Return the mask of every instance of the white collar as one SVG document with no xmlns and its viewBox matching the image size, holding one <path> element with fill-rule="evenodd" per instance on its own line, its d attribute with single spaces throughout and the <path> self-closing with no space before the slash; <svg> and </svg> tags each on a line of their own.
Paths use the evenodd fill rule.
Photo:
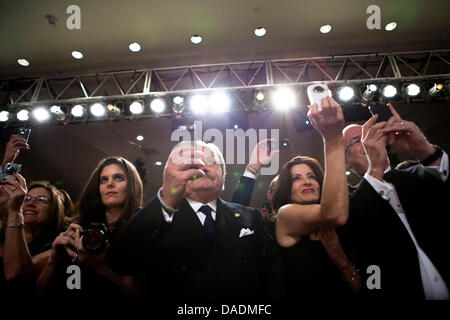
<svg viewBox="0 0 450 320">
<path fill-rule="evenodd" d="M 200 202 L 187 198 L 186 199 L 194 211 L 195 212 L 196 212 L 204 205 L 209 205 L 213 210 L 215 213 L 217 210 L 217 199 L 214 200 L 206 204 Z"/>
</svg>

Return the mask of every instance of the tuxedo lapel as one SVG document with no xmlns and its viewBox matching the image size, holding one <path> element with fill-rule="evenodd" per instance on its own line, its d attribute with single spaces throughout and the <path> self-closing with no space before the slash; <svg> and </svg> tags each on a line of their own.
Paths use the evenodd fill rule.
<svg viewBox="0 0 450 320">
<path fill-rule="evenodd" d="M 240 227 L 240 214 L 236 217 L 231 209 L 226 206 L 219 198 L 217 201 L 217 210 L 214 235 L 213 240 L 213 257 L 210 270 L 220 268 L 227 262 L 235 248 L 239 237 Z"/>
</svg>

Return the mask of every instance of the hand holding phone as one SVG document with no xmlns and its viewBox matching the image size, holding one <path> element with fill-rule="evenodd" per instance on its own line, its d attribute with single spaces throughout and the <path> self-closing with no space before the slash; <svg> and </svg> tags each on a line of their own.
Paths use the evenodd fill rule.
<svg viewBox="0 0 450 320">
<path fill-rule="evenodd" d="M 310 106 L 316 103 L 318 106 L 318 111 L 322 111 L 321 99 L 327 97 L 332 97 L 332 96 L 331 92 L 326 84 L 313 84 L 307 87 L 307 94 L 310 102 Z"/>
<path fill-rule="evenodd" d="M 28 142 L 31 132 L 31 129 L 27 128 L 19 128 L 18 133 L 18 135 L 25 139 Z"/>
<path fill-rule="evenodd" d="M 388 104 L 376 104 L 372 106 L 369 106 L 368 108 L 373 117 L 376 114 L 378 114 L 378 118 L 376 122 L 388 121 L 393 115 L 388 106 L 386 105 Z"/>
</svg>

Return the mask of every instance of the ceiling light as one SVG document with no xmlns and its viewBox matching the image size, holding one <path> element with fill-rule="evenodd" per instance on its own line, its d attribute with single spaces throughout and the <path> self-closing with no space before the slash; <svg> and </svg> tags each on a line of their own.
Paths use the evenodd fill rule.
<svg viewBox="0 0 450 320">
<path fill-rule="evenodd" d="M 64 111 L 63 111 L 59 105 L 52 105 L 50 109 L 50 113 L 58 120 L 63 120 L 65 117 L 66 116 Z"/>
<path fill-rule="evenodd" d="M 255 96 L 256 100 L 261 101 L 265 100 L 264 99 L 264 93 L 262 91 L 258 91 Z"/>
<path fill-rule="evenodd" d="M 190 39 L 190 41 L 194 44 L 200 44 L 202 41 L 202 37 L 198 35 L 192 35 Z"/>
<path fill-rule="evenodd" d="M 77 51 L 72 51 L 72 56 L 76 59 L 81 59 L 83 58 L 83 54 L 81 52 Z"/>
<path fill-rule="evenodd" d="M 82 117 L 85 113 L 85 107 L 83 105 L 79 104 L 73 106 L 71 110 L 71 114 L 75 117 Z"/>
<path fill-rule="evenodd" d="M 17 60 L 19 64 L 26 67 L 30 65 L 30 64 L 27 60 L 22 58 L 23 59 L 19 59 Z"/>
<path fill-rule="evenodd" d="M 276 90 L 272 97 L 273 102 L 276 109 L 281 110 L 285 110 L 291 108 L 295 105 L 296 99 L 294 91 L 290 88 L 281 88 L 277 90 Z"/>
<path fill-rule="evenodd" d="M 324 25 L 320 27 L 320 32 L 324 34 L 328 33 L 330 32 L 332 28 L 331 25 Z"/>
<path fill-rule="evenodd" d="M 25 109 L 20 110 L 17 114 L 17 119 L 21 121 L 28 121 L 29 117 L 29 111 Z"/>
<path fill-rule="evenodd" d="M 0 114 L 0 122 L 7 122 L 9 119 L 9 112 L 7 111 L 1 111 Z"/>
<path fill-rule="evenodd" d="M 439 95 L 439 93 L 443 91 L 444 87 L 444 84 L 442 83 L 435 83 L 432 88 L 430 88 L 428 92 L 430 97 L 434 97 L 438 95 Z"/>
<path fill-rule="evenodd" d="M 265 35 L 267 31 L 266 30 L 264 27 L 258 27 L 260 28 L 256 28 L 254 31 L 254 34 L 259 37 L 261 37 Z"/>
<path fill-rule="evenodd" d="M 385 27 L 385 30 L 388 31 L 392 31 L 397 27 L 397 23 L 395 22 L 390 22 L 392 23 L 388 23 Z"/>
<path fill-rule="evenodd" d="M 224 92 L 214 92 L 210 97 L 210 104 L 212 112 L 218 114 L 224 113 L 229 111 L 230 107 L 230 99 L 228 95 Z"/>
<path fill-rule="evenodd" d="M 132 114 L 141 114 L 143 112 L 144 108 L 144 101 L 140 100 L 138 100 L 133 102 L 129 105 L 129 109 Z"/>
<path fill-rule="evenodd" d="M 37 121 L 42 122 L 47 121 L 49 118 L 50 120 L 50 114 L 48 110 L 44 107 L 38 107 L 32 111 L 34 117 Z"/>
<path fill-rule="evenodd" d="M 135 43 L 131 43 L 129 46 L 129 50 L 133 52 L 139 52 L 141 50 L 141 46 L 138 43 L 134 42 Z"/>
<path fill-rule="evenodd" d="M 145 138 L 141 135 L 139 135 L 135 138 L 139 141 L 143 141 L 144 139 Z"/>
<path fill-rule="evenodd" d="M 397 93 L 397 88 L 395 86 L 391 85 L 388 85 L 384 87 L 382 92 L 383 96 L 387 98 L 391 98 L 395 96 Z"/>
<path fill-rule="evenodd" d="M 189 104 L 191 109 L 194 114 L 202 114 L 206 113 L 208 106 L 205 96 L 201 95 L 195 95 L 190 99 L 190 103 Z"/>
<path fill-rule="evenodd" d="M 352 173 L 348 170 L 346 172 L 347 177 L 348 176 Z"/>
<path fill-rule="evenodd" d="M 161 166 L 162 164 L 162 162 L 160 161 L 156 161 L 155 164 L 157 166 Z"/>
<path fill-rule="evenodd" d="M 378 90 L 377 86 L 374 84 L 369 84 L 364 92 L 362 96 L 363 104 L 365 104 L 370 103 L 373 99 L 375 95 Z"/>
<path fill-rule="evenodd" d="M 348 86 L 341 86 L 337 91 L 337 93 L 339 100 L 346 102 L 349 101 L 355 96 L 353 87 Z"/>
<path fill-rule="evenodd" d="M 410 97 L 417 96 L 420 92 L 421 91 L 420 87 L 416 84 L 412 83 L 413 84 L 408 84 L 406 87 L 406 94 Z"/>
<path fill-rule="evenodd" d="M 184 101 L 184 97 L 180 96 L 176 96 L 173 98 L 173 102 L 172 109 L 173 111 L 178 114 L 183 112 L 185 108 Z"/>
<path fill-rule="evenodd" d="M 154 113 L 160 113 L 164 111 L 165 109 L 165 102 L 163 99 L 159 98 L 156 98 L 152 100 L 150 106 Z"/>
<path fill-rule="evenodd" d="M 97 117 L 103 117 L 106 111 L 105 105 L 102 103 L 95 103 L 90 106 L 90 110 L 91 114 Z"/>
</svg>

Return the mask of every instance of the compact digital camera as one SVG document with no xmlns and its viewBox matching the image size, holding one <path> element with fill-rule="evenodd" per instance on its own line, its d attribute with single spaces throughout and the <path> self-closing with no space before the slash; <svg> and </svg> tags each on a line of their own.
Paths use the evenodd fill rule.
<svg viewBox="0 0 450 320">
<path fill-rule="evenodd" d="M 310 103 L 310 105 L 317 103 L 318 107 L 318 111 L 322 111 L 321 99 L 327 97 L 327 96 L 332 97 L 332 96 L 331 92 L 326 84 L 313 84 L 307 87 L 307 93 Z"/>
<path fill-rule="evenodd" d="M 6 178 L 10 179 L 14 178 L 14 175 L 12 174 L 20 172 L 21 170 L 22 165 L 21 164 L 11 163 L 6 163 L 4 167 L 2 168 L 0 168 L 0 183 L 2 183 L 3 179 Z"/>
</svg>

